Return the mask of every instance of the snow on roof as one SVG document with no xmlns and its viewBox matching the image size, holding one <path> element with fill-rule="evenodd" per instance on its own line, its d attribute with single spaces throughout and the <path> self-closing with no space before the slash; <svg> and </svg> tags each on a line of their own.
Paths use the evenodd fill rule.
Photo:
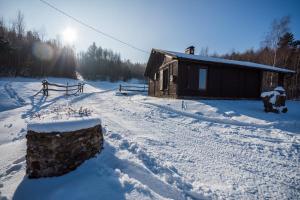
<svg viewBox="0 0 300 200">
<path fill-rule="evenodd" d="M 27 124 L 27 128 L 28 132 L 30 130 L 39 133 L 48 133 L 67 132 L 79 130 L 93 127 L 101 124 L 101 119 L 99 118 L 80 118 L 80 120 L 75 120 L 55 121 L 51 121 L 43 122 L 45 121 L 39 122 L 32 122 Z"/>
<path fill-rule="evenodd" d="M 295 71 L 277 67 L 250 62 L 244 61 L 231 60 L 227 59 L 219 58 L 204 56 L 189 54 L 171 51 L 162 50 L 158 49 L 153 49 L 159 51 L 178 58 L 189 59 L 191 60 L 202 61 L 217 63 L 222 63 L 226 64 L 237 65 L 250 68 L 260 69 L 268 71 L 278 72 L 285 73 L 295 73 Z"/>
</svg>

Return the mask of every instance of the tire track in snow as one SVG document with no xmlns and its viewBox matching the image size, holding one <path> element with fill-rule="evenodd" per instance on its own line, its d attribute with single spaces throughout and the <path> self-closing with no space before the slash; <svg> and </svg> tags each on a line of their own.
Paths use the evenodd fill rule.
<svg viewBox="0 0 300 200">
<path fill-rule="evenodd" d="M 237 121 L 236 120 L 224 119 L 214 118 L 197 115 L 198 114 L 188 113 L 186 112 L 173 109 L 173 108 L 161 105 L 158 105 L 154 103 L 146 102 L 137 102 L 146 105 L 150 105 L 169 112 L 186 117 L 192 118 L 198 120 L 219 124 L 223 124 L 237 126 L 253 127 L 253 126 L 261 128 L 268 128 L 271 126 L 269 125 L 259 125 L 255 124 L 255 125 L 250 123 Z"/>
</svg>

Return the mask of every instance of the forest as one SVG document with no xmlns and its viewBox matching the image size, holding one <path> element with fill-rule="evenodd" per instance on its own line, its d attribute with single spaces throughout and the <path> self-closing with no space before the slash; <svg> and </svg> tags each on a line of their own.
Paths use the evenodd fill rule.
<svg viewBox="0 0 300 200">
<path fill-rule="evenodd" d="M 63 45 L 59 39 L 44 39 L 44 34 L 37 31 L 30 30 L 26 30 L 25 25 L 24 15 L 19 11 L 15 19 L 9 24 L 5 23 L 3 17 L 0 20 L 0 76 L 46 77 L 51 76 L 76 78 L 76 72 L 78 72 L 86 79 L 94 79 L 116 81 L 121 80 L 126 81 L 133 78 L 140 79 L 144 79 L 145 63 L 133 63 L 129 60 L 122 59 L 120 54 L 116 53 L 111 50 L 103 48 L 95 43 L 91 44 L 86 51 L 75 53 L 74 47 L 67 45 Z M 200 49 L 200 54 L 235 60 L 247 61 L 287 68 L 294 70 L 296 74 L 290 77 L 285 80 L 285 86 L 289 98 L 300 98 L 300 41 L 295 38 L 289 27 L 291 19 L 288 15 L 279 19 L 275 19 L 271 24 L 269 31 L 265 36 L 265 38 L 260 44 L 260 48 L 256 49 L 250 49 L 243 52 L 239 52 L 233 51 L 224 55 L 215 54 L 211 55 L 208 54 L 208 47 Z M 263 77 L 263 88 L 267 90 L 275 87 L 278 79 L 274 73 L 265 73 Z"/>
<path fill-rule="evenodd" d="M 111 50 L 100 48 L 94 43 L 90 46 L 86 52 L 81 52 L 76 55 L 74 48 L 69 45 L 63 45 L 59 38 L 55 39 L 44 40 L 44 34 L 37 31 L 26 30 L 24 16 L 21 12 L 18 12 L 17 17 L 8 25 L 4 24 L 4 19 L 0 17 L 0 76 L 6 76 L 41 77 L 47 77 L 51 76 L 62 77 L 76 78 L 76 71 L 80 72 L 83 77 L 87 79 L 97 79 L 114 81 L 121 80 L 126 81 L 133 78 L 140 79 L 144 79 L 143 72 L 144 74 L 145 64 L 133 63 L 128 60 L 122 60 L 120 54 L 115 53 Z"/>
</svg>

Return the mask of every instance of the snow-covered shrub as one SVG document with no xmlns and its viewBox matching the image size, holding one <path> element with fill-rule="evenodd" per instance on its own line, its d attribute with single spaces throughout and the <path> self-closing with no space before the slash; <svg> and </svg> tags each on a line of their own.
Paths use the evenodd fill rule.
<svg viewBox="0 0 300 200">
<path fill-rule="evenodd" d="M 93 115 L 93 111 L 90 109 L 86 107 L 82 107 L 82 105 L 79 109 L 68 105 L 58 105 L 54 107 L 53 107 L 50 109 L 41 110 L 41 111 L 33 113 L 31 117 L 31 119 L 40 120 L 45 120 L 49 119 L 56 120 L 60 120 L 73 119 L 85 117 L 90 117 Z"/>
</svg>

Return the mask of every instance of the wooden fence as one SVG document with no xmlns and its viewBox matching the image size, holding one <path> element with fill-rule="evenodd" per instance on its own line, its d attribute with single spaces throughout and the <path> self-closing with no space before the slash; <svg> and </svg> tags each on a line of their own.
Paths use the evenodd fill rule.
<svg viewBox="0 0 300 200">
<path fill-rule="evenodd" d="M 120 83 L 119 88 L 119 92 L 127 91 L 142 92 L 147 92 L 148 90 L 148 86 L 146 85 L 142 86 L 130 85 L 121 85 Z"/>
<path fill-rule="evenodd" d="M 49 91 L 58 91 L 65 92 L 66 95 L 74 95 L 79 93 L 83 93 L 83 89 L 84 83 L 79 83 L 76 85 L 69 85 L 67 82 L 67 85 L 63 85 L 59 84 L 50 83 L 46 80 L 43 80 L 42 83 L 43 88 L 41 90 L 43 93 L 43 95 L 47 96 L 49 95 Z"/>
</svg>

